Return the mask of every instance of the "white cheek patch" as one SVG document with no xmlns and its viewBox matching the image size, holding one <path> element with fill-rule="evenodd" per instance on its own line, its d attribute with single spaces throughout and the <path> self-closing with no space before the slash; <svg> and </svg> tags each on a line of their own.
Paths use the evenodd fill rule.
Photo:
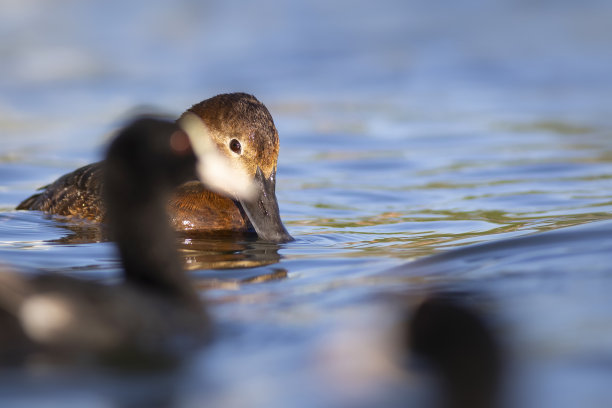
<svg viewBox="0 0 612 408">
<path fill-rule="evenodd" d="M 227 158 L 223 157 L 218 151 L 210 136 L 208 129 L 202 120 L 195 114 L 188 112 L 182 116 L 179 122 L 180 127 L 187 133 L 193 150 L 198 160 L 198 173 L 201 180 L 206 186 L 217 192 L 234 195 L 239 199 L 247 199 L 252 198 L 255 194 L 255 188 L 251 179 L 246 170 L 237 166 L 232 166 Z"/>
</svg>

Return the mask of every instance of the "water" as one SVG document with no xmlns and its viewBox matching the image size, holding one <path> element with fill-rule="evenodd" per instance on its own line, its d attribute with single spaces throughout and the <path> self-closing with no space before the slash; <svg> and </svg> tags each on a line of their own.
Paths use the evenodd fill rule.
<svg viewBox="0 0 612 408">
<path fill-rule="evenodd" d="M 571 2 L 411 2 L 388 0 L 381 2 L 206 2 L 65 2 L 0 1 L 0 60 L 0 261 L 25 273 L 49 271 L 109 282 L 118 280 L 118 262 L 111 243 L 98 243 L 95 229 L 12 208 L 40 186 L 81 165 L 99 159 L 112 132 L 136 109 L 147 105 L 176 115 L 192 104 L 223 91 L 251 91 L 270 108 L 281 136 L 277 192 L 284 222 L 296 241 L 276 247 L 253 242 L 179 240 L 183 257 L 207 301 L 216 325 L 216 341 L 177 373 L 127 375 L 98 370 L 42 369 L 3 373 L 0 400 L 10 406 L 331 406 L 417 405 L 432 390 L 420 371 L 404 368 L 397 347 L 397 326 L 427 292 L 440 289 L 475 293 L 473 300 L 496 321 L 497 332 L 507 347 L 510 366 L 506 400 L 511 406 L 606 407 L 611 403 L 612 308 L 609 301 L 612 197 L 612 122 L 610 112 L 612 56 L 609 51 L 612 6 L 603 1 Z"/>
</svg>

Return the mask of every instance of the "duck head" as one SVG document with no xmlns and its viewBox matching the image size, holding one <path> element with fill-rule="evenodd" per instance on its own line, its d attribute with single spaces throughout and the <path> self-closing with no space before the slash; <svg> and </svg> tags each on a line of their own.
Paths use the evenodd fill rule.
<svg viewBox="0 0 612 408">
<path fill-rule="evenodd" d="M 215 182 L 211 180 L 204 183 L 209 187 L 236 200 L 240 204 L 260 238 L 272 242 L 287 242 L 293 240 L 281 222 L 275 191 L 277 161 L 279 149 L 279 138 L 272 117 L 266 107 L 253 96 L 241 93 L 219 95 L 194 105 L 180 117 L 179 122 L 183 128 L 190 127 L 189 133 L 197 156 L 202 155 L 210 146 L 214 146 L 228 162 L 231 168 L 235 170 L 230 178 L 240 177 L 248 179 L 250 183 L 243 182 L 238 184 L 247 186 L 251 191 L 238 191 L 228 188 L 223 177 Z M 209 159 L 199 161 L 207 165 L 214 162 Z M 198 124 L 194 117 L 198 118 L 202 124 Z"/>
</svg>

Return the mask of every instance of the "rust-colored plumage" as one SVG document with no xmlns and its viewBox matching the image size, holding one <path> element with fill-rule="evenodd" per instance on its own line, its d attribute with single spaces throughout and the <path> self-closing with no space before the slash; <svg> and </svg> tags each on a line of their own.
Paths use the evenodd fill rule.
<svg viewBox="0 0 612 408">
<path fill-rule="evenodd" d="M 171 217 L 170 221 L 175 230 L 238 231 L 248 231 L 251 225 L 238 202 L 207 190 L 200 182 L 195 181 L 182 184 L 175 192 L 168 204 Z"/>
</svg>

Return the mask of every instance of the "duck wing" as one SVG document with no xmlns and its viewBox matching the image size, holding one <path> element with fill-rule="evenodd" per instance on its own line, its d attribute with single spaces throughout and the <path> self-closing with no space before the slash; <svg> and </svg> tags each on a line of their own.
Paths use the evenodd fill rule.
<svg viewBox="0 0 612 408">
<path fill-rule="evenodd" d="M 15 208 L 18 210 L 36 210 L 66 216 L 77 216 L 99 222 L 103 220 L 105 212 L 101 197 L 102 193 L 102 162 L 97 162 L 80 168 L 59 178 L 54 182 L 41 188 L 41 192 L 33 195 L 22 202 Z"/>
</svg>

